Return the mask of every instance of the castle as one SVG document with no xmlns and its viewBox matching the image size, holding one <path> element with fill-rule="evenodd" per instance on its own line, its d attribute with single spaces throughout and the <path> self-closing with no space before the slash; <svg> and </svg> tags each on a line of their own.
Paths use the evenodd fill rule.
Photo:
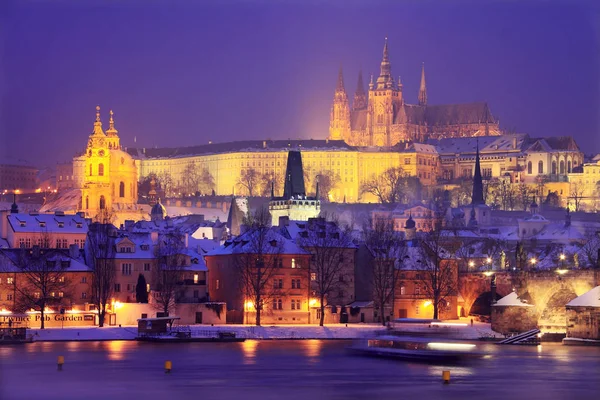
<svg viewBox="0 0 600 400">
<path fill-rule="evenodd" d="M 365 91 L 361 72 L 359 73 L 357 89 L 351 107 L 344 85 L 342 70 L 340 69 L 331 112 L 329 132 L 329 140 L 343 140 L 351 146 L 369 146 L 386 147 L 393 146 L 401 142 L 414 141 L 423 143 L 426 139 L 434 139 L 454 137 L 494 136 L 501 134 L 498 121 L 491 113 L 487 104 L 483 102 L 463 104 L 428 105 L 424 65 L 422 66 L 420 87 L 418 95 L 418 104 L 408 104 L 403 95 L 403 87 L 399 77 L 396 83 L 391 73 L 391 64 L 389 58 L 388 44 L 386 37 L 379 76 L 375 82 L 372 74 L 367 95 Z"/>
</svg>

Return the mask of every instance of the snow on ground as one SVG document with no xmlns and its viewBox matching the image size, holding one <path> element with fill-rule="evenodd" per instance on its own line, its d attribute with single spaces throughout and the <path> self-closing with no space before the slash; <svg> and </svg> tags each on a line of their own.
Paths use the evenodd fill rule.
<svg viewBox="0 0 600 400">
<path fill-rule="evenodd" d="M 352 339 L 368 337 L 386 328 L 376 324 L 351 324 L 347 326 L 340 324 L 334 324 L 321 327 L 317 325 L 283 325 L 273 326 L 225 325 L 212 326 L 202 325 L 191 325 L 192 336 L 212 336 L 219 331 L 235 332 L 237 337 L 251 339 Z M 108 340 L 133 340 L 137 335 L 137 326 L 126 326 L 124 327 L 80 327 L 36 329 L 30 329 L 29 333 L 34 335 L 34 341 L 85 341 Z M 436 333 L 439 337 L 461 339 L 474 339 L 500 337 L 502 336 L 491 331 L 490 324 L 475 322 L 472 327 L 469 319 L 463 319 L 459 321 L 444 321 L 451 325 L 438 327 L 425 325 L 415 326 L 396 326 L 397 330 L 416 335 Z"/>
</svg>

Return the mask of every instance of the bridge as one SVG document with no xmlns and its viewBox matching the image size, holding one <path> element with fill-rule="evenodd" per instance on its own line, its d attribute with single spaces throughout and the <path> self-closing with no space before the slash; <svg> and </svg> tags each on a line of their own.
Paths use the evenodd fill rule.
<svg viewBox="0 0 600 400">
<path fill-rule="evenodd" d="M 600 285 L 600 269 L 572 269 L 574 270 L 530 271 L 494 271 L 493 275 L 477 272 L 459 273 L 459 292 L 463 299 L 463 315 L 490 315 L 491 301 L 494 295 L 491 285 L 493 278 L 496 284 L 495 295 L 497 300 L 515 291 L 519 298 L 534 306 L 540 329 L 547 332 L 564 332 L 566 321 L 566 312 L 565 305 L 570 301 L 595 287 Z"/>
</svg>

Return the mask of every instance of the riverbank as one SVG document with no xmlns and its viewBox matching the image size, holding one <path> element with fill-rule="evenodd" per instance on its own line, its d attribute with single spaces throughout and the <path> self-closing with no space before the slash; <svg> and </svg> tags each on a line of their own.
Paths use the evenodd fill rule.
<svg viewBox="0 0 600 400">
<path fill-rule="evenodd" d="M 352 339 L 363 338 L 371 335 L 376 331 L 384 329 L 381 325 L 373 324 L 352 324 L 344 325 L 336 324 L 321 327 L 317 325 L 288 325 L 270 326 L 226 325 L 211 326 L 203 325 L 191 325 L 192 336 L 208 336 L 213 333 L 222 332 L 234 332 L 240 338 L 263 340 L 323 339 Z M 124 326 L 122 327 L 80 327 L 37 329 L 30 329 L 29 333 L 33 335 L 35 342 L 65 341 L 97 341 L 134 340 L 137 335 L 137 326 Z M 413 326 L 398 328 L 408 333 L 417 335 L 428 333 L 439 329 L 441 333 L 455 339 L 476 340 L 484 338 L 499 338 L 500 335 L 491 331 L 490 324 L 476 323 L 472 326 L 464 323 L 443 327 Z M 451 321 L 456 323 L 461 321 Z"/>
</svg>

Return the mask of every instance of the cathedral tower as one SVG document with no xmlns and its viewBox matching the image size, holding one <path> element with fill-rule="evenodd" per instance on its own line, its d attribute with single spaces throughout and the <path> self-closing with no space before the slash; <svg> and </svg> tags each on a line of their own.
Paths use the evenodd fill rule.
<svg viewBox="0 0 600 400">
<path fill-rule="evenodd" d="M 391 66 L 389 58 L 388 42 L 386 37 L 384 45 L 382 60 L 380 66 L 380 74 L 375 83 L 371 81 L 369 93 L 367 120 L 367 132 L 369 145 L 374 146 L 390 146 L 398 142 L 398 138 L 392 137 L 392 126 L 394 123 L 394 117 L 402 104 L 402 94 L 395 82 L 391 74 Z"/>
<path fill-rule="evenodd" d="M 362 71 L 360 71 L 358 77 L 358 81 L 356 91 L 354 97 L 352 106 L 353 110 L 359 110 L 367 108 L 367 100 L 366 95 L 364 90 L 364 86 L 362 74 Z"/>
<path fill-rule="evenodd" d="M 331 111 L 329 134 L 329 139 L 334 140 L 349 140 L 351 130 L 350 125 L 350 111 L 348 97 L 344 85 L 342 68 L 340 67 L 337 84 L 334 95 L 334 99 Z"/>
</svg>

